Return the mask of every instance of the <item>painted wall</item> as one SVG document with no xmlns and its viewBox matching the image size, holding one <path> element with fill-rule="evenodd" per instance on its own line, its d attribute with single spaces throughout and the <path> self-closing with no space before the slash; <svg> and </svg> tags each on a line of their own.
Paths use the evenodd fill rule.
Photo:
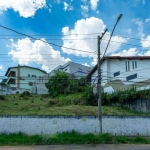
<svg viewBox="0 0 150 150">
<path fill-rule="evenodd" d="M 37 134 L 53 134 L 55 133 L 75 130 L 76 131 L 84 134 L 87 133 L 98 133 L 99 131 L 99 122 L 97 117 L 83 116 L 77 117 L 79 116 L 70 117 L 72 116 L 39 116 L 35 117 L 29 116 L 0 116 L 0 133 L 15 133 L 22 132 L 30 135 Z M 138 135 L 145 136 L 150 136 L 150 117 L 138 117 L 108 116 L 104 116 L 102 119 L 103 129 L 103 133 L 110 133 L 114 135 L 123 135 L 134 136 Z"/>
<path fill-rule="evenodd" d="M 144 60 L 137 59 L 137 60 L 119 59 L 108 59 L 103 63 L 101 68 L 102 72 L 102 86 L 104 87 L 104 91 L 107 92 L 111 92 L 115 90 L 124 89 L 128 88 L 134 85 L 135 86 L 140 89 L 150 89 L 150 66 L 150 61 L 142 59 Z M 97 70 L 92 76 L 92 84 L 96 84 L 97 82 Z M 137 77 L 133 79 L 127 80 L 127 77 L 137 74 Z M 129 62 L 129 66 L 130 68 L 129 70 L 127 69 L 126 71 L 126 62 Z M 134 63 L 134 69 L 133 67 L 133 61 L 137 63 L 137 67 L 136 68 Z M 120 74 L 116 76 L 113 75 L 118 72 L 120 72 Z"/>
</svg>

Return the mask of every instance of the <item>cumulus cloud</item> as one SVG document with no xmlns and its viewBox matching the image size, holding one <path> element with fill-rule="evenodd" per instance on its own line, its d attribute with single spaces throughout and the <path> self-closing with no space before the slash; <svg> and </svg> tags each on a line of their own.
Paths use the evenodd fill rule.
<svg viewBox="0 0 150 150">
<path fill-rule="evenodd" d="M 144 40 L 144 37 L 141 41 L 141 45 L 142 43 L 143 48 L 150 47 L 150 35 L 148 35 Z"/>
<path fill-rule="evenodd" d="M 3 65 L 0 64 L 0 70 L 4 69 L 3 68 Z"/>
<path fill-rule="evenodd" d="M 137 53 L 138 52 L 136 48 L 131 48 L 128 50 L 124 50 L 118 53 L 114 53 L 110 56 L 135 56 Z"/>
<path fill-rule="evenodd" d="M 67 11 L 72 10 L 73 10 L 73 6 L 70 5 L 65 2 L 63 3 L 64 5 L 64 10 L 66 11 L 69 10 Z"/>
<path fill-rule="evenodd" d="M 51 45 L 48 44 L 41 41 L 37 40 L 33 42 L 28 38 L 24 38 L 26 39 L 17 40 L 19 41 L 15 42 L 12 39 L 11 48 L 11 49 L 8 54 L 11 56 L 13 60 L 18 62 L 20 64 L 28 65 L 29 63 L 33 63 L 42 64 L 42 69 L 48 72 L 49 72 L 59 65 L 61 65 L 71 60 L 69 58 L 65 59 L 66 58 L 62 57 L 59 51 L 53 49 Z M 41 39 L 44 40 L 46 39 Z"/>
<path fill-rule="evenodd" d="M 68 54 L 73 54 L 77 56 L 88 57 L 93 58 L 98 57 L 94 54 L 96 54 L 97 50 L 97 36 L 104 32 L 105 27 L 106 27 L 102 20 L 98 18 L 92 17 L 90 18 L 78 20 L 75 24 L 73 29 L 69 29 L 69 27 L 66 27 L 62 28 L 63 35 L 64 35 L 62 39 L 63 41 L 63 46 L 69 47 L 80 50 L 88 51 L 91 53 L 86 52 L 70 50 L 63 48 L 62 47 L 63 52 L 67 53 Z M 113 36 L 109 46 L 107 52 L 110 53 L 117 51 L 120 47 L 122 42 L 127 42 L 127 39 L 123 38 L 124 37 Z M 110 35 L 110 34 L 108 31 L 104 36 L 102 41 L 101 44 L 101 53 L 103 54 L 104 51 L 108 42 Z M 96 34 L 90 34 L 92 33 L 98 33 Z M 67 41 L 66 38 L 66 34 L 67 36 Z M 94 51 L 95 53 L 93 53 Z"/>
<path fill-rule="evenodd" d="M 95 11 L 97 8 L 97 7 L 99 0 L 90 0 L 91 8 L 91 9 Z"/>
<path fill-rule="evenodd" d="M 5 12 L 3 11 L 7 11 L 7 9 L 12 9 L 17 12 L 19 12 L 19 15 L 26 18 L 34 16 L 37 10 L 44 7 L 45 5 L 46 7 L 46 1 L 44 0 L 1 0 L 0 3 L 0 13 Z"/>
<path fill-rule="evenodd" d="M 88 15 L 88 6 L 86 5 L 81 5 L 81 11 L 82 9 L 81 14 L 85 17 L 89 16 Z"/>
</svg>

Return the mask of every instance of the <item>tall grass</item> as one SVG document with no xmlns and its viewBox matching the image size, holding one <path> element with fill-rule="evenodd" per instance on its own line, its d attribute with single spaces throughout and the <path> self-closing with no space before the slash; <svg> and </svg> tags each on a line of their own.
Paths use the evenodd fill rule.
<svg viewBox="0 0 150 150">
<path fill-rule="evenodd" d="M 117 136 L 115 137 L 110 134 L 106 133 L 104 134 L 96 134 L 98 135 L 90 134 L 81 134 L 74 131 L 70 132 L 67 132 L 50 135 L 31 135 L 31 136 L 23 134 L 24 133 L 12 134 L 0 134 L 0 145 L 3 146 L 7 145 L 11 146 L 20 145 L 42 145 L 67 144 L 116 144 L 120 143 L 127 144 L 150 144 L 150 139 L 141 137 L 139 136 L 132 138 L 134 137 Z"/>
</svg>

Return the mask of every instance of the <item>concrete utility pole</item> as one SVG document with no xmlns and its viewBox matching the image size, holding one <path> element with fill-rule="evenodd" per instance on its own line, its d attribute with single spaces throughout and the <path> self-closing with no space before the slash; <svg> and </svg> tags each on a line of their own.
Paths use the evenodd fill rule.
<svg viewBox="0 0 150 150">
<path fill-rule="evenodd" d="M 104 35 L 107 31 L 107 28 L 104 32 L 104 34 L 103 32 L 101 36 L 102 37 L 98 36 L 98 83 L 97 87 L 98 101 L 98 116 L 100 127 L 100 133 L 102 133 L 102 115 L 101 100 L 102 89 L 101 82 L 101 67 L 102 61 L 104 57 L 106 52 L 112 36 L 116 26 L 120 19 L 121 19 L 122 15 L 121 13 L 117 19 L 117 22 L 115 24 L 113 29 L 109 40 L 105 50 L 104 53 L 103 57 L 100 59 L 100 44 L 102 39 Z"/>
<path fill-rule="evenodd" d="M 101 68 L 100 53 L 100 44 L 102 39 L 104 35 L 107 31 L 107 28 L 104 32 L 104 34 L 103 32 L 100 38 L 100 36 L 96 37 L 98 38 L 98 82 L 97 87 L 98 101 L 98 117 L 100 125 L 100 133 L 102 133 L 102 117 L 101 102 Z"/>
</svg>

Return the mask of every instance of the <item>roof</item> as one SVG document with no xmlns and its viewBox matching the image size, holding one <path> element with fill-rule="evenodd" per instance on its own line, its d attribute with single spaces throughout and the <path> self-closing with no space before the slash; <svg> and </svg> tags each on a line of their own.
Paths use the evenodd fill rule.
<svg viewBox="0 0 150 150">
<path fill-rule="evenodd" d="M 141 59 L 139 60 L 146 59 L 150 59 L 150 56 L 122 56 L 124 57 L 118 56 L 106 56 L 101 60 L 103 64 L 103 60 L 104 61 L 108 59 L 130 59 L 128 60 L 133 59 Z M 92 75 L 97 69 L 98 64 L 96 64 L 89 73 L 86 78 L 88 79 L 91 78 Z"/>
<path fill-rule="evenodd" d="M 28 66 L 20 66 L 20 68 L 24 67 L 34 69 L 38 70 L 46 74 L 47 74 L 46 71 L 42 70 L 41 69 Z M 6 77 L 7 75 L 10 70 L 10 69 L 14 68 L 18 68 L 18 66 L 14 67 L 9 67 L 6 72 L 5 75 Z"/>
</svg>

